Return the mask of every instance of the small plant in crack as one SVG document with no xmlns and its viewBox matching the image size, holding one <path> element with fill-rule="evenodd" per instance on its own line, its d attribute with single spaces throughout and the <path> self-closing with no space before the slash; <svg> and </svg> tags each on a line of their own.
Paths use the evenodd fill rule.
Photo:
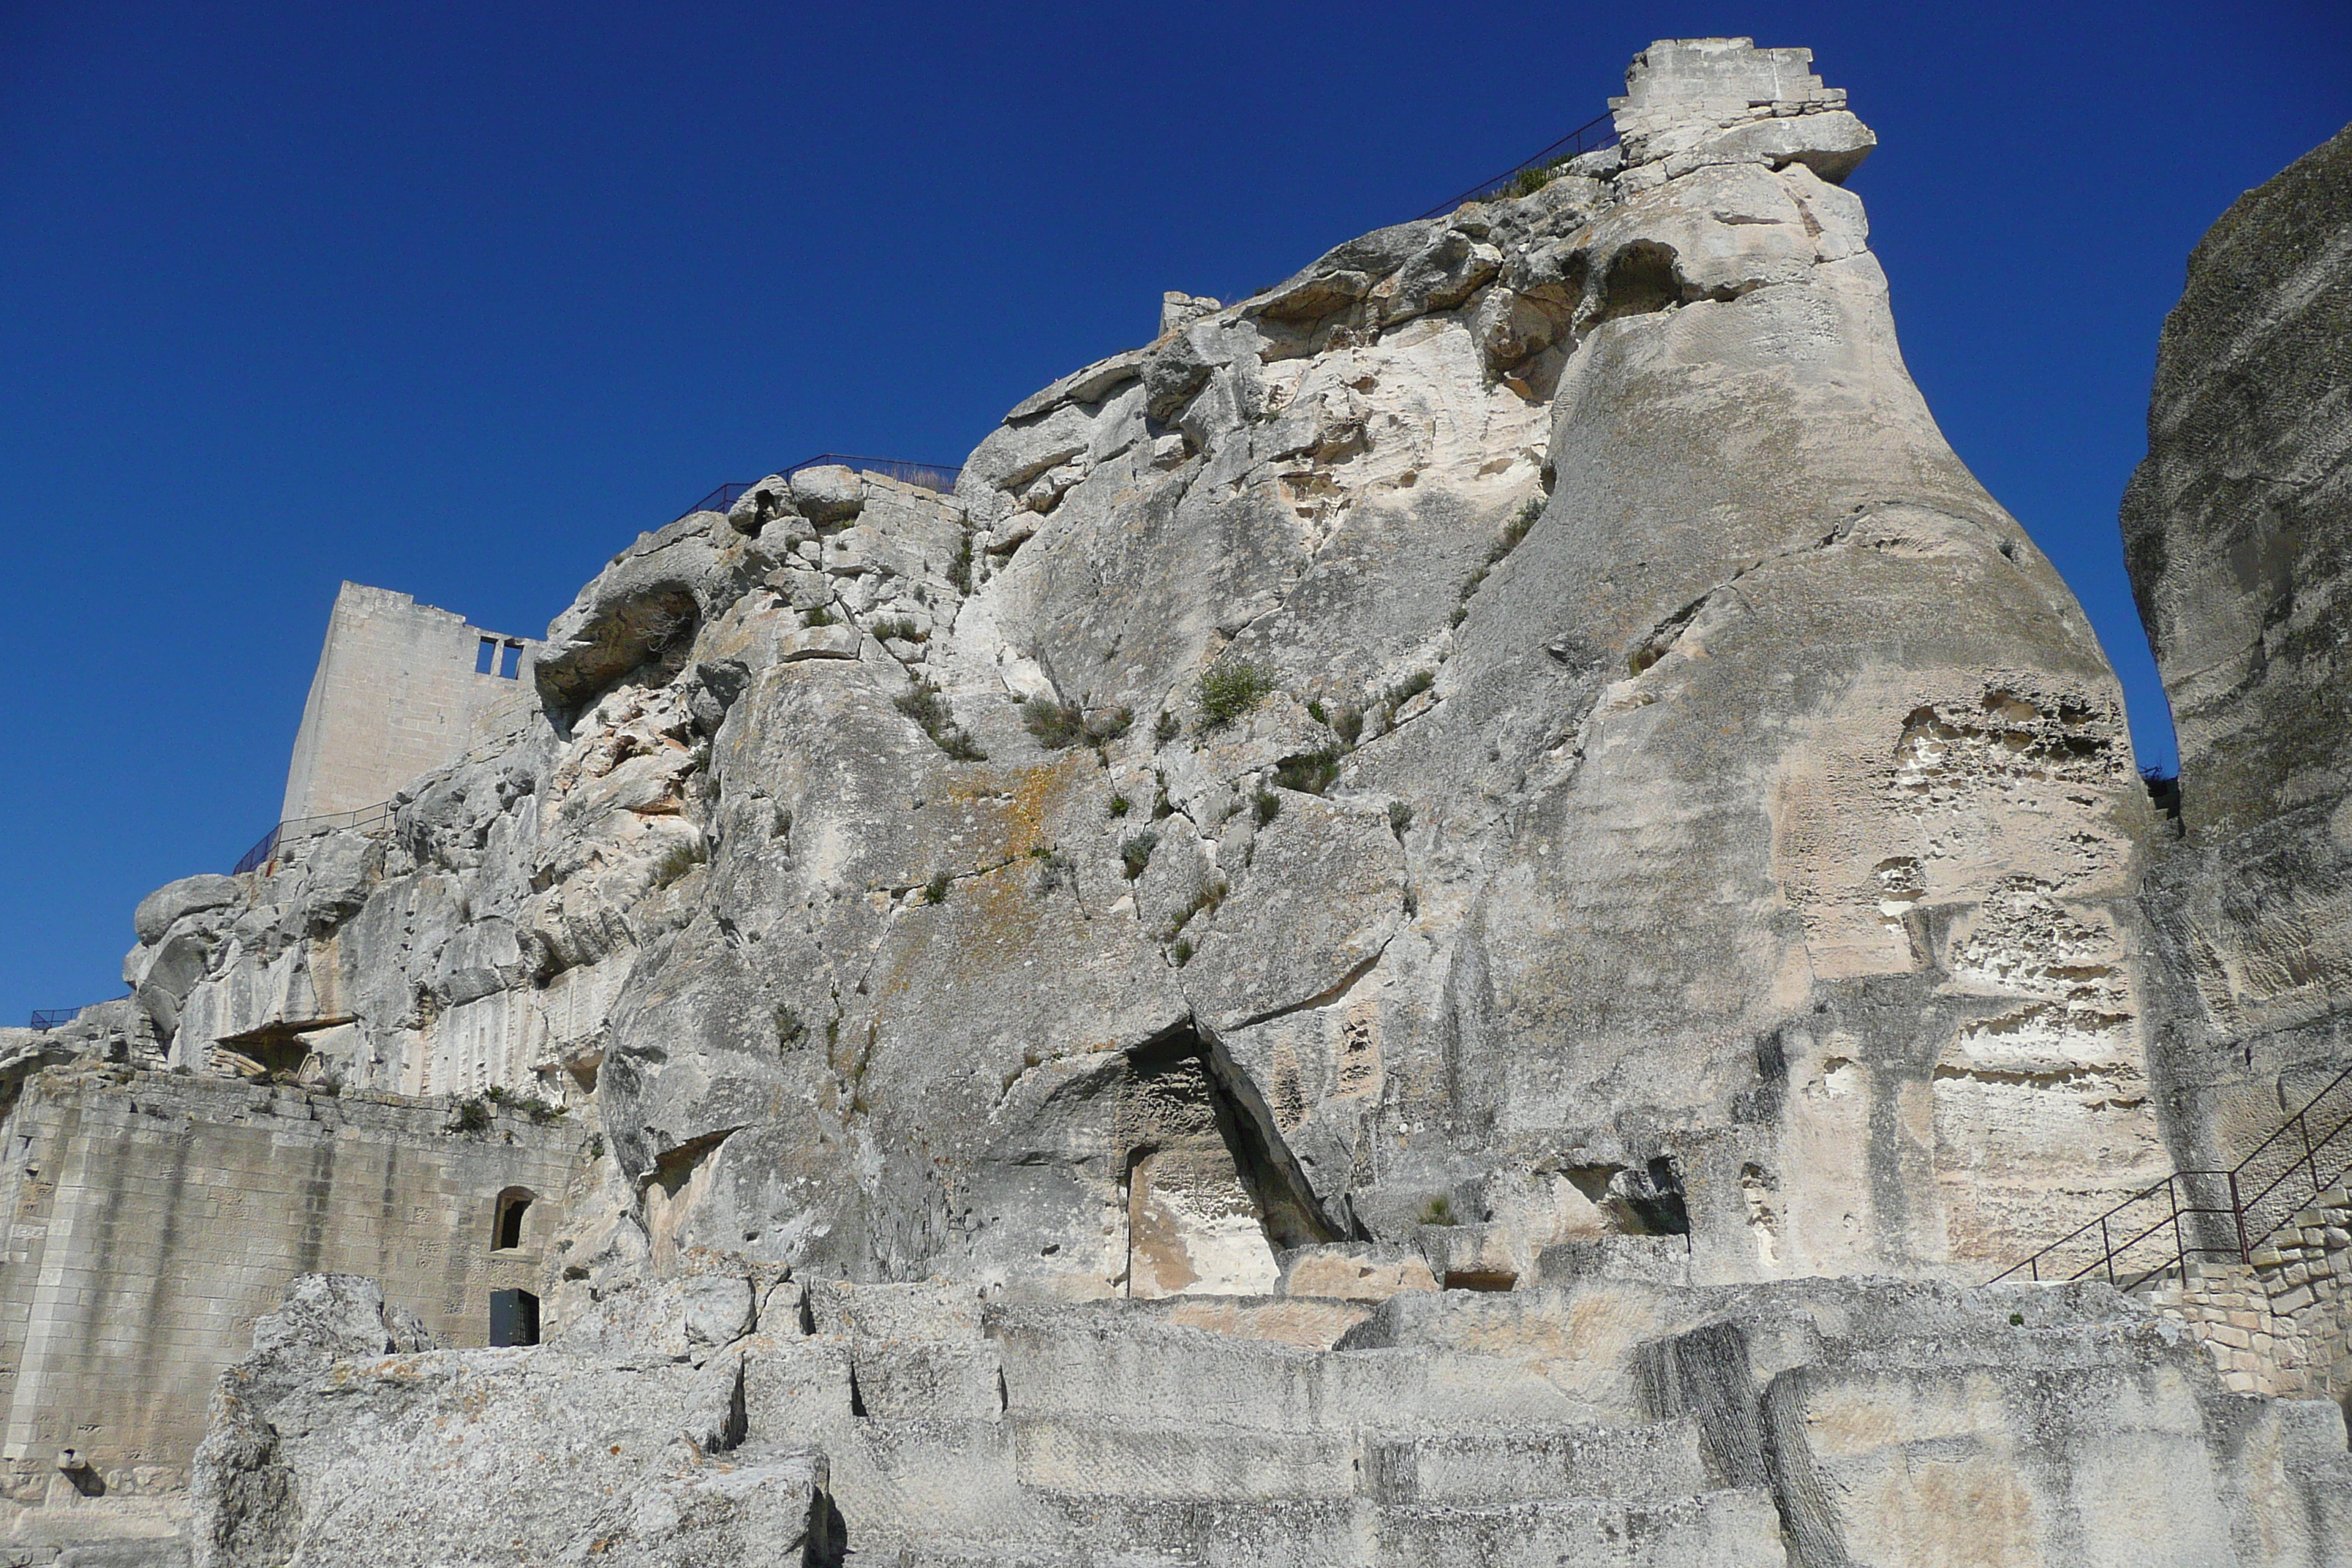
<svg viewBox="0 0 2352 1568">
<path fill-rule="evenodd" d="M 697 838 L 673 845 L 657 858 L 653 867 L 653 886 L 656 889 L 666 889 L 681 879 L 697 867 L 706 863 L 709 858 L 708 851 L 700 839 Z"/>
<path fill-rule="evenodd" d="M 1506 524 L 1483 562 L 1465 583 L 1459 592 L 1457 605 L 1449 618 L 1449 626 L 1459 626 L 1467 616 L 1467 605 L 1492 572 L 1523 540 L 1541 515 L 1545 498 L 1538 495 L 1531 497 L 1518 508 Z"/>
<path fill-rule="evenodd" d="M 987 753 L 980 749 L 965 729 L 955 722 L 951 710 L 934 684 L 923 679 L 910 691 L 893 700 L 898 710 L 916 721 L 929 739 L 945 753 L 959 761 L 986 761 Z"/>
<path fill-rule="evenodd" d="M 1119 852 L 1125 876 L 1129 880 L 1134 880 L 1142 875 L 1159 841 L 1159 834 L 1148 829 L 1130 837 L 1121 843 Z"/>
<path fill-rule="evenodd" d="M 1197 917 L 1213 916 L 1228 894 L 1230 885 L 1223 879 L 1217 879 L 1196 892 L 1186 907 L 1172 915 L 1163 940 L 1173 940 L 1181 935 L 1188 923 Z"/>
<path fill-rule="evenodd" d="M 961 541 L 957 553 L 951 559 L 947 569 L 948 579 L 960 593 L 969 595 L 972 586 L 973 547 L 971 535 L 967 532 Z"/>
<path fill-rule="evenodd" d="M 872 623 L 870 629 L 877 638 L 886 642 L 894 640 L 915 641 L 920 629 L 916 622 L 908 617 L 883 617 Z"/>
<path fill-rule="evenodd" d="M 1421 668 L 1388 689 L 1381 697 L 1380 703 L 1392 714 L 1417 696 L 1431 689 L 1434 684 L 1434 672 Z"/>
<path fill-rule="evenodd" d="M 1123 818 L 1132 806 L 1127 796 L 1116 794 L 1110 797 L 1108 805 L 1109 815 L 1115 818 Z"/>
<path fill-rule="evenodd" d="M 1456 1224 L 1455 1212 L 1449 1194 L 1439 1194 L 1427 1200 L 1421 1210 L 1420 1222 L 1424 1225 L 1443 1226 Z"/>
<path fill-rule="evenodd" d="M 790 1004 L 777 1004 L 772 1010 L 772 1019 L 780 1050 L 788 1050 L 804 1041 L 808 1035 L 807 1026 L 796 1010 Z"/>
<path fill-rule="evenodd" d="M 1163 746 L 1176 739 L 1181 731 L 1181 723 L 1172 712 L 1163 710 L 1154 721 L 1152 735 L 1155 744 Z"/>
<path fill-rule="evenodd" d="M 1255 826 L 1263 827 L 1270 824 L 1278 815 L 1281 804 L 1279 796 L 1270 790 L 1260 788 L 1253 794 L 1252 804 Z"/>
<path fill-rule="evenodd" d="M 1320 795 L 1335 782 L 1340 770 L 1338 752 L 1333 749 L 1284 758 L 1276 763 L 1274 778 L 1278 786 L 1299 793 Z"/>
<path fill-rule="evenodd" d="M 950 874 L 943 870 L 934 874 L 924 886 L 926 904 L 934 906 L 942 904 L 948 900 L 952 884 Z"/>
<path fill-rule="evenodd" d="M 1045 852 L 1038 856 L 1039 863 L 1038 890 L 1046 893 L 1056 891 L 1072 881 L 1070 861 L 1057 850 Z"/>
<path fill-rule="evenodd" d="M 1365 717 L 1360 708 L 1351 705 L 1346 705 L 1337 710 L 1331 721 L 1331 727 L 1345 746 L 1353 747 L 1360 737 Z"/>
<path fill-rule="evenodd" d="M 1235 661 L 1215 665 L 1199 677 L 1197 696 L 1204 727 L 1214 730 L 1229 724 L 1258 705 L 1275 688 L 1272 669 L 1264 665 L 1247 661 Z"/>
<path fill-rule="evenodd" d="M 1061 750 L 1083 743 L 1099 748 L 1125 734 L 1132 725 L 1132 710 L 1123 706 L 1099 710 L 1089 717 L 1080 706 L 1038 699 L 1024 704 L 1023 721 L 1024 728 L 1047 750 Z"/>
<path fill-rule="evenodd" d="M 809 627 L 823 627 L 836 624 L 836 618 L 827 605 L 818 605 L 806 612 L 803 617 L 803 625 Z"/>
<path fill-rule="evenodd" d="M 1392 833 L 1401 844 L 1411 826 L 1414 816 L 1413 807 L 1408 803 L 1402 801 L 1391 801 L 1388 807 L 1388 820 Z"/>
<path fill-rule="evenodd" d="M 1155 774 L 1155 790 L 1150 816 L 1155 821 L 1162 820 L 1174 814 L 1175 808 L 1168 791 L 1164 775 Z"/>
<path fill-rule="evenodd" d="M 1178 939 L 1171 950 L 1171 956 L 1176 966 L 1181 967 L 1188 963 L 1194 952 L 1193 945 L 1189 939 Z"/>
</svg>

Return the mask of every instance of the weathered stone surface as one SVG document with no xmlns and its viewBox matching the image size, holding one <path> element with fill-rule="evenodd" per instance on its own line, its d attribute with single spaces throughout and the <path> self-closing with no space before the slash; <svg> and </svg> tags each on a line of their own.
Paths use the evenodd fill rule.
<svg viewBox="0 0 2352 1568">
<path fill-rule="evenodd" d="M 324 835 L 216 902 L 157 905 L 125 970 L 139 990 L 72 1047 L 427 1096 L 482 1093 L 593 1118 L 598 1133 L 540 1262 L 543 1349 L 396 1354 L 310 1334 L 229 1374 L 201 1497 L 212 1560 L 487 1561 L 488 1554 L 694 1562 L 841 1547 L 887 1562 L 1927 1563 L 1972 1531 L 2016 1560 L 2133 1557 L 2137 1464 L 2172 1562 L 2330 1562 L 2344 1438 L 2326 1413 L 2234 1396 L 2216 1379 L 2234 1321 L 2199 1339 L 2100 1289 L 1961 1290 L 2162 1173 L 2151 987 L 2137 893 L 2158 826 L 2133 766 L 2116 680 L 2065 584 L 1948 447 L 1904 369 L 1859 199 L 1835 184 L 1872 140 L 1802 52 L 1714 38 L 1654 45 L 1616 105 L 1623 144 L 1533 193 L 1366 235 L 1238 306 L 1173 300 L 1159 337 L 1025 398 L 970 457 L 951 499 L 845 468 L 768 480 L 748 508 L 688 516 L 625 549 L 551 628 L 531 726 L 416 783 L 383 832 Z M 2243 876 L 2325 904 L 2335 863 L 2309 833 Z M 2317 1307 L 2317 1251 L 2267 1250 L 2285 1315 Z M 2190 890 L 2205 927 L 2303 917 Z M 502 1545 L 478 1522 L 484 1488 L 514 1512 Z"/>
<path fill-rule="evenodd" d="M 796 470 L 790 480 L 794 509 L 803 516 L 820 525 L 845 522 L 856 517 L 865 503 L 865 482 L 857 471 L 841 465 L 819 465 Z"/>
<path fill-rule="evenodd" d="M 2233 204 L 2191 255 L 2183 298 L 2166 321 L 2149 416 L 2149 452 L 2125 495 L 2123 526 L 2126 562 L 2172 709 L 2180 752 L 2179 837 L 2168 835 L 2145 901 L 2151 937 L 2163 961 L 2163 1070 L 2175 1108 L 2174 1158 L 2185 1168 L 2226 1168 L 2352 1062 L 2352 689 L 2342 649 L 2352 630 L 2352 466 L 2344 437 L 2352 398 L 2352 131 L 2346 131 Z"/>
<path fill-rule="evenodd" d="M 787 634 L 779 640 L 776 650 L 779 662 L 789 663 L 810 658 L 855 658 L 858 657 L 862 639 L 857 628 L 843 626 L 825 626 L 809 627 Z"/>
<path fill-rule="evenodd" d="M 200 875 L 175 881 L 155 890 L 140 902 L 132 921 L 142 944 L 156 944 L 173 925 L 186 916 L 241 903 L 247 896 L 247 887 L 236 879 L 219 875 Z"/>
<path fill-rule="evenodd" d="M 824 1460 L 814 1453 L 745 1447 L 740 1356 L 705 1368 L 614 1367 L 541 1350 L 341 1357 L 310 1376 L 278 1386 L 285 1364 L 268 1350 L 225 1375 L 215 1429 L 198 1460 L 196 1563 L 221 1566 L 332 1560 L 417 1565 L 614 1560 L 639 1564 L 723 1565 L 752 1561 L 828 1561 Z"/>
</svg>

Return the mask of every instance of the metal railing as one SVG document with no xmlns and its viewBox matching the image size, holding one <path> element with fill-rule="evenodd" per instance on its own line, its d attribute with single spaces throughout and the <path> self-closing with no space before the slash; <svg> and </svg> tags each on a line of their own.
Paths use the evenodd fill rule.
<svg viewBox="0 0 2352 1568">
<path fill-rule="evenodd" d="M 1444 216 L 1464 205 L 1489 197 L 1532 172 L 1548 171 L 1573 157 L 1614 144 L 1617 140 L 1612 112 L 1605 112 L 1580 126 L 1531 157 L 1421 216 L 1424 219 Z"/>
<path fill-rule="evenodd" d="M 391 803 L 387 802 L 349 812 L 282 821 L 275 826 L 232 866 L 231 876 L 253 871 L 279 858 L 279 849 L 287 844 L 336 831 L 353 830 L 371 832 L 388 828 L 393 816 Z"/>
<path fill-rule="evenodd" d="M 943 494 L 952 492 L 961 470 L 958 465 L 931 464 L 901 459 L 862 457 L 823 452 L 778 470 L 785 479 L 803 469 L 822 465 L 837 465 L 884 477 Z M 701 510 L 725 511 L 759 481 L 735 481 L 722 484 L 679 515 L 680 519 Z"/>
<path fill-rule="evenodd" d="M 2352 1176 L 2352 1068 L 2347 1068 L 2317 1092 L 2235 1166 L 2229 1169 L 2177 1171 L 1993 1277 L 1990 1284 L 2022 1276 L 2032 1280 L 2074 1280 L 2098 1275 L 2128 1292 L 2170 1273 L 2184 1272 L 2191 1258 L 2218 1258 L 2251 1266 L 2254 1251 L 2313 1200 Z"/>
<path fill-rule="evenodd" d="M 71 1007 L 60 1009 L 34 1010 L 31 1015 L 29 1027 L 35 1031 L 45 1032 L 66 1026 L 77 1020 L 86 1007 Z"/>
</svg>

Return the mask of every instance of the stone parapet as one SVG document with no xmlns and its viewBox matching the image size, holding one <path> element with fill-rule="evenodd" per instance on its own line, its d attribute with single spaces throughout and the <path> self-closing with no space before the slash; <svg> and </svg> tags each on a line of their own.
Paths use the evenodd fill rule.
<svg viewBox="0 0 2352 1568">
<path fill-rule="evenodd" d="M 1811 51 L 1804 48 L 1758 48 L 1748 37 L 1661 41 L 1636 57 L 1628 71 L 1626 95 L 1610 100 L 1625 171 L 1660 166 L 1633 179 L 1638 187 L 1714 164 L 1803 163 L 1832 184 L 1845 177 L 1875 143 L 1874 135 L 1847 110 L 1845 90 L 1827 87 L 1811 69 Z"/>
</svg>

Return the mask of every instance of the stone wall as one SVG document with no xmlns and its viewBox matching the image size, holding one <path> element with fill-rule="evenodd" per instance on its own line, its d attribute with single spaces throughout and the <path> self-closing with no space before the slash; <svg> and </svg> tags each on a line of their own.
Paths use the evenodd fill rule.
<svg viewBox="0 0 2352 1568">
<path fill-rule="evenodd" d="M 2338 1185 L 2294 1215 L 2290 1225 L 2253 1249 L 2248 1263 L 2191 1263 L 2186 1280 L 2165 1285 L 2150 1296 L 2151 1304 L 2167 1316 L 2184 1323 L 2210 1351 L 2232 1390 L 2284 1397 L 2352 1400 L 2352 1193 Z"/>
<path fill-rule="evenodd" d="M 351 811 L 381 803 L 421 775 L 456 761 L 477 741 L 497 738 L 525 720 L 537 704 L 530 669 L 540 646 L 533 641 L 471 626 L 459 615 L 417 603 L 409 595 L 345 582 L 338 594 L 295 745 L 280 816 L 286 821 Z M 490 670 L 478 672 L 488 645 Z"/>
<path fill-rule="evenodd" d="M 369 1275 L 448 1344 L 484 1345 L 492 1289 L 540 1287 L 549 1247 L 582 1166 L 580 1125 L 499 1113 L 478 1133 L 450 1131 L 450 1108 L 381 1096 L 340 1096 L 123 1068 L 74 1068 L 36 1074 L 0 1129 L 7 1156 L 0 1184 L 8 1226 L 0 1285 L 0 1405 L 6 1413 L 0 1489 L 18 1502 L 38 1501 L 54 1479 L 57 1451 L 72 1447 L 89 1460 L 93 1483 L 116 1495 L 177 1489 L 203 1430 L 206 1397 L 218 1371 L 249 1352 L 253 1319 L 273 1308 L 298 1272 L 334 1269 Z M 494 1249 L 499 1198 L 518 1187 L 532 1194 L 519 1248 Z"/>
</svg>

